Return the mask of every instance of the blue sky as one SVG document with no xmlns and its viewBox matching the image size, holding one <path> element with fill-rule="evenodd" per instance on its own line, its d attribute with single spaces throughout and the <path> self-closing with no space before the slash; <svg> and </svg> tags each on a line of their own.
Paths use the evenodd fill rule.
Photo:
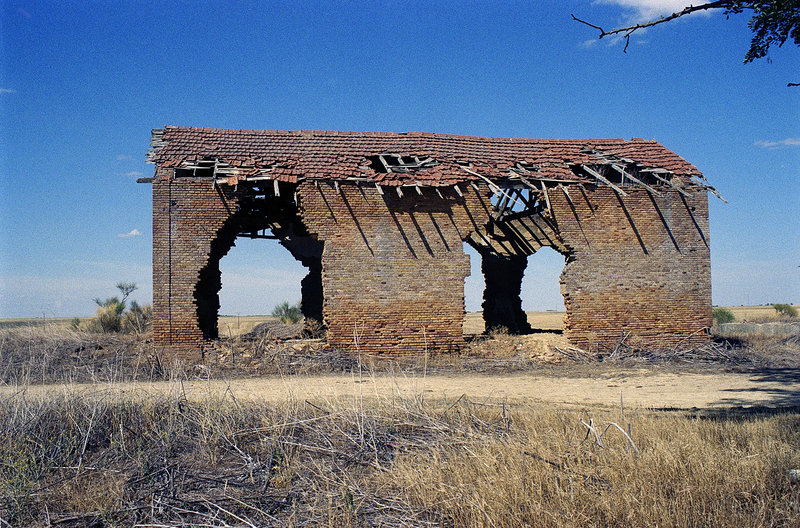
<svg viewBox="0 0 800 528">
<path fill-rule="evenodd" d="M 134 182 L 154 171 L 144 160 L 151 130 L 167 124 L 232 128 L 424 131 L 499 137 L 642 137 L 656 139 L 699 167 L 730 203 L 710 198 L 713 296 L 714 304 L 800 303 L 800 88 L 786 88 L 787 81 L 800 82 L 800 50 L 792 44 L 770 50 L 770 62 L 741 63 L 750 39 L 746 13 L 726 19 L 720 14 L 693 16 L 635 35 L 625 55 L 620 41 L 597 41 L 594 31 L 571 20 L 570 13 L 607 27 L 640 19 L 676 5 L 670 0 L 479 2 L 75 2 L 0 0 L 0 317 L 83 316 L 93 313 L 92 298 L 113 295 L 117 281 L 136 281 L 141 288 L 133 296 L 143 303 L 151 300 L 151 186 Z M 268 313 L 277 302 L 297 300 L 303 270 L 281 247 L 267 241 L 242 240 L 223 261 L 222 313 Z M 531 257 L 522 295 L 526 310 L 561 308 L 557 279 L 564 260 L 551 251 Z M 473 275 L 467 283 L 467 309 L 478 309 L 481 289 L 478 258 L 473 256 Z"/>
</svg>

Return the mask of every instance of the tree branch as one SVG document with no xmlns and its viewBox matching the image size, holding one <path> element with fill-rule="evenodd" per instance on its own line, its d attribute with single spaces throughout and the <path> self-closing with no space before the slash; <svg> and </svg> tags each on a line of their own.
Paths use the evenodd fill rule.
<svg viewBox="0 0 800 528">
<path fill-rule="evenodd" d="M 734 0 L 719 0 L 695 6 L 691 5 L 678 12 L 675 12 L 670 15 L 644 23 L 638 24 L 612 29 L 607 31 L 600 26 L 590 23 L 571 14 L 573 20 L 598 30 L 600 33 L 598 38 L 601 39 L 606 36 L 624 33 L 625 43 L 623 50 L 625 54 L 629 43 L 630 35 L 637 30 L 661 24 L 692 13 L 711 9 L 728 8 L 733 7 Z"/>
<path fill-rule="evenodd" d="M 748 63 L 765 56 L 771 44 L 775 44 L 780 48 L 789 37 L 800 47 L 800 5 L 797 0 L 718 0 L 696 5 L 690 5 L 681 10 L 664 17 L 645 22 L 607 30 L 600 26 L 581 19 L 571 14 L 573 20 L 593 28 L 599 32 L 598 40 L 610 35 L 620 35 L 625 38 L 624 54 L 630 44 L 630 37 L 635 31 L 665 23 L 696 12 L 723 8 L 726 15 L 741 13 L 745 9 L 753 10 L 755 14 L 748 24 L 754 35 L 749 49 L 743 62 Z M 787 87 L 799 87 L 800 83 L 790 82 Z"/>
<path fill-rule="evenodd" d="M 618 28 L 606 31 L 601 27 L 590 23 L 571 15 L 574 20 L 599 30 L 600 32 L 599 38 L 610 35 L 625 33 L 629 34 L 639 29 L 655 26 L 698 11 L 723 8 L 731 8 L 734 2 L 733 0 L 720 0 L 695 6 L 691 5 L 680 11 L 664 17 L 644 23 Z"/>
</svg>

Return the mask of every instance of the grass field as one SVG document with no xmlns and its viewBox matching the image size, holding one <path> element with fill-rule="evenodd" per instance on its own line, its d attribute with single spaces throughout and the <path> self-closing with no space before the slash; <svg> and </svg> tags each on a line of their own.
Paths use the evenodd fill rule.
<svg viewBox="0 0 800 528">
<path fill-rule="evenodd" d="M 239 401 L 232 394 L 205 400 L 185 400 L 177 384 L 175 393 L 159 397 L 109 396 L 105 392 L 77 395 L 67 393 L 43 399 L 16 396 L 0 402 L 0 516 L 10 526 L 288 526 L 613 527 L 617 526 L 726 527 L 796 526 L 800 519 L 800 490 L 788 470 L 800 467 L 800 418 L 796 413 L 756 414 L 745 417 L 588 406 L 575 408 L 465 398 L 429 400 L 420 395 L 371 398 L 367 396 L 334 400 L 291 400 L 276 404 Z"/>
<path fill-rule="evenodd" d="M 243 315 L 239 316 L 221 315 L 218 321 L 220 335 L 229 337 L 249 332 L 259 323 L 278 319 L 267 315 Z M 737 322 L 759 322 L 776 321 L 780 319 L 772 306 L 738 306 L 724 307 L 733 313 Z M 563 326 L 564 311 L 527 311 L 528 321 L 534 329 L 543 330 L 561 330 Z M 36 326 L 48 324 L 67 328 L 74 318 L 7 318 L 0 320 L 0 328 L 10 328 L 22 326 Z M 481 333 L 485 329 L 481 312 L 468 312 L 465 318 L 464 333 L 468 335 Z M 800 304 L 793 307 L 800 311 Z"/>
<path fill-rule="evenodd" d="M 201 367 L 168 362 L 160 358 L 148 335 L 90 334 L 69 330 L 68 320 L 38 326 L 10 320 L 0 331 L 0 526 L 83 527 L 122 526 L 156 527 L 177 526 L 479 527 L 800 526 L 800 485 L 793 475 L 800 467 L 800 337 L 753 336 L 671 356 L 643 351 L 613 357 L 556 354 L 553 347 L 564 346 L 558 333 L 516 337 L 501 334 L 472 339 L 462 355 L 406 362 L 359 360 L 321 349 L 321 340 L 242 339 L 241 335 L 269 317 L 220 318 L 223 338 Z M 559 311 L 528 314 L 536 327 L 558 329 L 561 323 Z M 734 311 L 738 317 L 769 319 L 771 307 Z M 467 331 L 482 331 L 481 314 L 468 314 Z"/>
</svg>

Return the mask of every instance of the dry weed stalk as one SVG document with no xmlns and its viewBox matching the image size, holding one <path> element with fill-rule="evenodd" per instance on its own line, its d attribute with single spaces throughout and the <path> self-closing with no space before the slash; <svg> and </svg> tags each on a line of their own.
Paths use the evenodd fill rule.
<svg viewBox="0 0 800 528">
<path fill-rule="evenodd" d="M 53 526 L 463 526 L 467 527 L 668 525 L 673 526 L 780 526 L 800 522 L 800 489 L 787 477 L 787 469 L 800 466 L 800 418 L 795 414 L 729 419 L 722 416 L 703 419 L 679 414 L 607 409 L 562 410 L 532 406 L 510 406 L 504 401 L 473 402 L 463 395 L 454 401 L 431 401 L 418 396 L 312 401 L 296 398 L 277 406 L 239 401 L 230 391 L 221 398 L 190 402 L 176 379 L 172 395 L 155 398 L 112 398 L 100 393 L 35 399 L 19 394 L 0 403 L 0 517 L 10 525 Z M 628 423 L 627 431 L 617 423 L 618 416 Z"/>
</svg>

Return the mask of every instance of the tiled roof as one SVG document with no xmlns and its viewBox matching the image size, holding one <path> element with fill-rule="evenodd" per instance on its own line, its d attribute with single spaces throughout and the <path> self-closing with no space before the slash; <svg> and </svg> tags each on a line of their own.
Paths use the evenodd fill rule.
<svg viewBox="0 0 800 528">
<path fill-rule="evenodd" d="M 180 167 L 202 159 L 215 160 L 241 169 L 240 176 L 262 172 L 282 181 L 296 181 L 300 178 L 331 180 L 361 178 L 383 185 L 449 185 L 478 178 L 461 167 L 466 163 L 472 163 L 471 170 L 492 179 L 506 176 L 509 168 L 520 162 L 535 165 L 539 170 L 524 175 L 530 179 L 553 178 L 568 180 L 581 180 L 569 167 L 574 164 L 593 164 L 602 163 L 595 153 L 632 160 L 645 168 L 661 168 L 679 175 L 700 174 L 697 168 L 655 141 L 640 139 L 522 139 L 477 137 L 415 132 L 403 133 L 318 131 L 236 130 L 171 126 L 153 131 L 153 147 L 149 155 L 149 160 L 163 167 Z M 391 154 L 433 158 L 439 164 L 434 167 L 405 173 L 374 171 L 368 157 L 380 154 Z"/>
</svg>

